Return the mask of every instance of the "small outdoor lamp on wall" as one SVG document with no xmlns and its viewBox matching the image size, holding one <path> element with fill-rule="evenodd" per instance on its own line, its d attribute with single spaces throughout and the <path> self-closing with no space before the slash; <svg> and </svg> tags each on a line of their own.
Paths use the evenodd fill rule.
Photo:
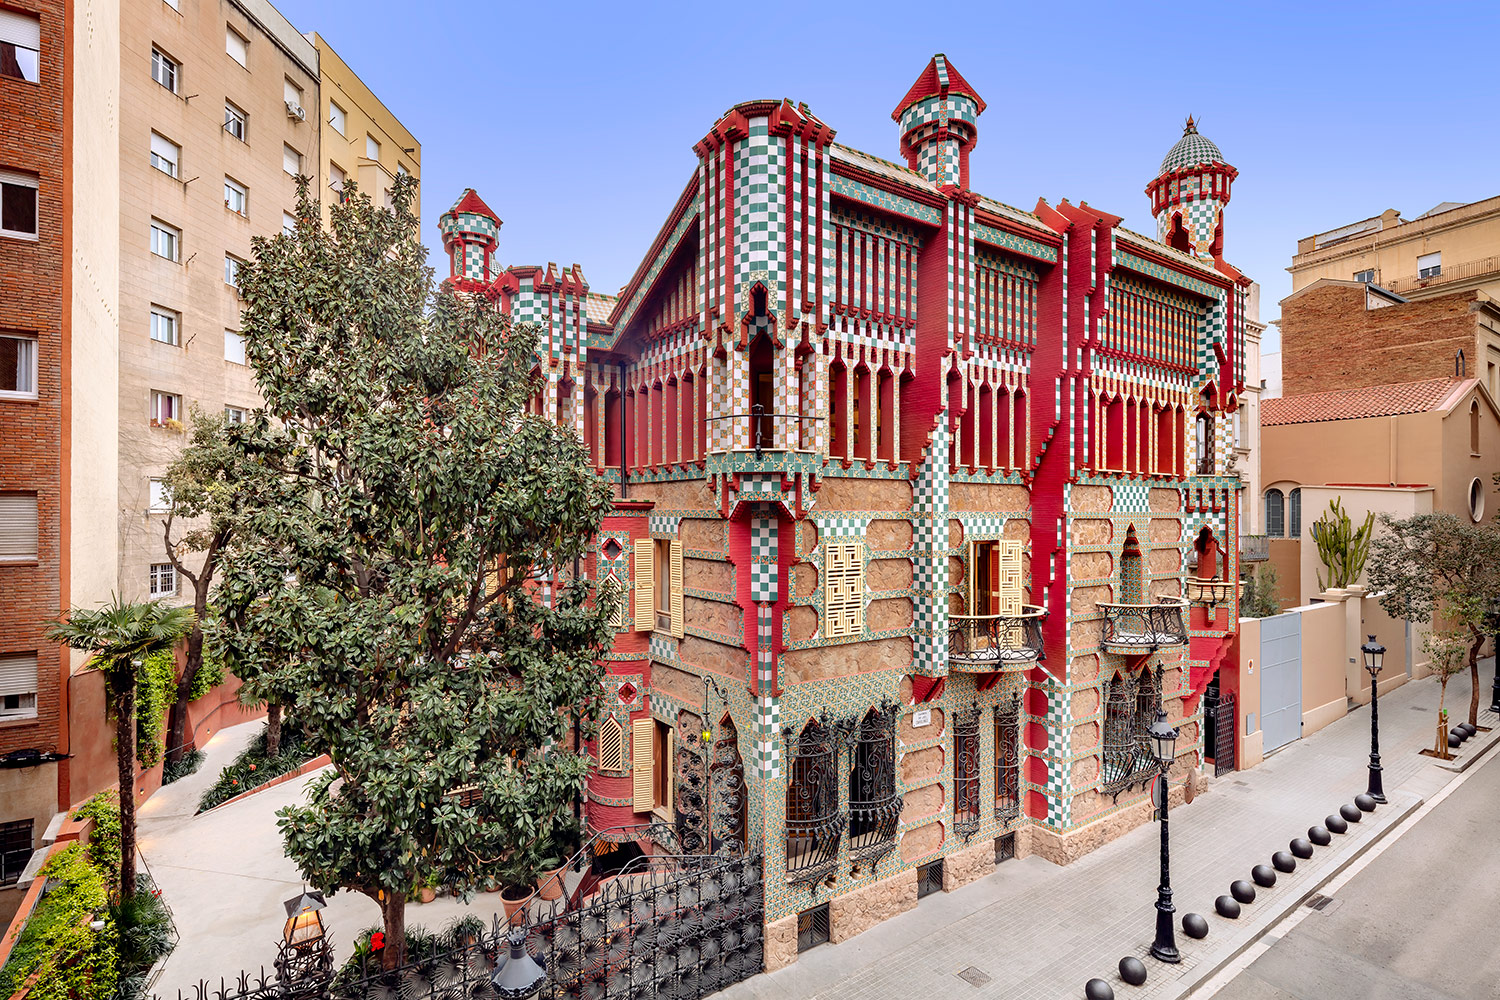
<svg viewBox="0 0 1500 1000">
<path fill-rule="evenodd" d="M 319 912 L 327 905 L 323 893 L 316 891 L 304 891 L 298 896 L 284 902 L 287 915 L 284 931 L 284 943 L 287 947 L 300 950 L 324 940 L 324 929 Z"/>
<path fill-rule="evenodd" d="M 500 957 L 490 981 L 501 1000 L 529 1000 L 537 995 L 546 978 L 545 970 L 525 951 L 526 932 L 520 927 L 510 929 L 508 934 L 509 954 Z"/>
</svg>

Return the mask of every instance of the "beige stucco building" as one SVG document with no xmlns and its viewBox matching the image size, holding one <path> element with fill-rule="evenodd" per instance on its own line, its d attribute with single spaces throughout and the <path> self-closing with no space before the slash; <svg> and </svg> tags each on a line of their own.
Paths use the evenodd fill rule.
<svg viewBox="0 0 1500 1000">
<path fill-rule="evenodd" d="M 420 180 L 421 147 L 419 142 L 349 67 L 323 37 L 314 31 L 306 37 L 317 49 L 321 96 L 319 108 L 321 154 L 319 158 L 318 191 L 323 193 L 325 223 L 328 205 L 341 193 L 347 180 L 357 181 L 358 187 L 378 204 L 388 204 L 394 178 L 405 173 Z M 410 210 L 420 219 L 420 187 Z"/>
<path fill-rule="evenodd" d="M 1290 268 L 1295 292 L 1321 278 L 1369 281 L 1414 300 L 1450 292 L 1479 289 L 1500 298 L 1500 195 L 1469 204 L 1443 202 L 1414 219 L 1404 220 L 1396 209 L 1299 240 Z"/>
</svg>

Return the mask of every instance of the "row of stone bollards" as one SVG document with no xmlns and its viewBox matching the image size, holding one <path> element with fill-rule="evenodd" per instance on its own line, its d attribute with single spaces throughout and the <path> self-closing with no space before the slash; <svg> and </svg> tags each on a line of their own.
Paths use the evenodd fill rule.
<svg viewBox="0 0 1500 1000">
<path fill-rule="evenodd" d="M 1330 845 L 1333 835 L 1346 835 L 1351 824 L 1360 823 L 1364 813 L 1375 811 L 1377 803 L 1368 793 L 1359 793 L 1352 802 L 1341 805 L 1337 813 L 1328 815 L 1322 824 L 1310 827 L 1306 838 L 1296 837 L 1289 842 L 1288 849 L 1274 852 L 1270 865 L 1258 864 L 1251 869 L 1251 880 L 1236 880 L 1229 886 L 1229 893 L 1215 899 L 1215 912 L 1225 919 L 1238 919 L 1244 906 L 1254 903 L 1258 887 L 1271 888 L 1277 883 L 1278 873 L 1289 874 L 1296 870 L 1298 860 L 1312 858 L 1315 847 Z M 1141 986 L 1147 981 L 1148 971 L 1146 964 L 1136 956 L 1126 956 L 1119 961 L 1119 978 L 1130 986 Z M 1198 913 L 1185 913 L 1181 921 L 1183 931 L 1191 939 L 1204 939 L 1209 933 L 1208 921 Z M 1085 1000 L 1114 1000 L 1114 989 L 1106 979 L 1096 977 L 1087 981 L 1084 990 Z"/>
</svg>

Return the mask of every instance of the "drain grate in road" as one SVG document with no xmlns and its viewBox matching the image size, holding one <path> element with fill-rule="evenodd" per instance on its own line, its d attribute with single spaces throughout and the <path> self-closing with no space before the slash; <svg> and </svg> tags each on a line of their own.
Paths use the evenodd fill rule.
<svg viewBox="0 0 1500 1000">
<path fill-rule="evenodd" d="M 1340 901 L 1332 897 L 1319 893 L 1314 893 L 1308 897 L 1305 904 L 1308 908 L 1319 912 L 1330 913 L 1340 905 Z"/>
<path fill-rule="evenodd" d="M 974 987 L 979 987 L 984 985 L 991 981 L 991 977 L 976 968 L 971 966 L 957 973 L 958 977 L 964 980 Z"/>
</svg>

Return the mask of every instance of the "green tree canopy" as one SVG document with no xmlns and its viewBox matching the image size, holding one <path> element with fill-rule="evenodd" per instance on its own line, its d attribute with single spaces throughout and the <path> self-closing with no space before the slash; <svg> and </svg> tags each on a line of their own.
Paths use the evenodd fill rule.
<svg viewBox="0 0 1500 1000">
<path fill-rule="evenodd" d="M 587 758 L 568 748 L 570 724 L 596 715 L 609 605 L 571 572 L 610 507 L 610 492 L 574 435 L 526 411 L 537 384 L 534 328 L 514 325 L 487 300 L 437 291 L 409 209 L 413 182 L 400 179 L 391 213 L 354 192 L 333 208 L 325 231 L 303 185 L 296 232 L 255 242 L 256 263 L 241 273 L 247 357 L 266 403 L 229 440 L 276 476 L 247 503 L 243 526 L 224 551 L 212 636 L 231 668 L 264 695 L 280 700 L 331 756 L 332 770 L 310 785 L 308 802 L 280 814 L 288 853 L 317 888 L 356 890 L 381 903 L 387 935 L 386 964 L 400 962 L 405 899 L 414 884 L 434 877 L 472 891 L 502 865 L 524 861 L 569 812 L 587 774 Z M 538 575 L 555 581 L 546 600 L 532 580 Z"/>
</svg>

